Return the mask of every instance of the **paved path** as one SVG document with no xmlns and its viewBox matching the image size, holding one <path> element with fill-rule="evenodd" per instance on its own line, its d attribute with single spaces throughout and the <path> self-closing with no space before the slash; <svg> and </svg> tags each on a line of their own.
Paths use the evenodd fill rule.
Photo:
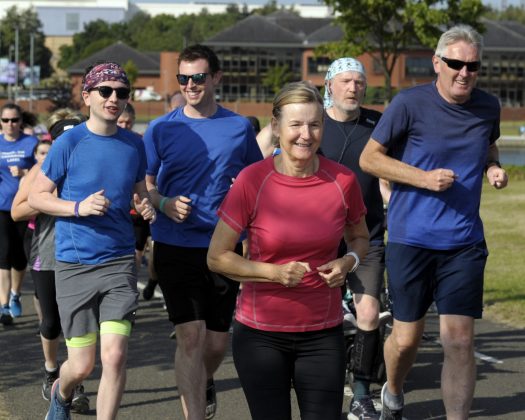
<svg viewBox="0 0 525 420">
<path fill-rule="evenodd" d="M 156 298 L 149 302 L 141 301 L 137 322 L 130 341 L 127 385 L 119 415 L 119 419 L 183 419 L 173 371 L 173 358 L 176 342 L 168 338 L 172 328 L 168 321 L 160 299 Z M 477 323 L 477 349 L 479 353 L 476 396 L 470 418 L 485 419 L 525 419 L 525 331 L 511 329 L 484 321 Z M 41 398 L 40 391 L 43 364 L 39 339 L 36 335 L 37 320 L 32 307 L 30 296 L 31 281 L 26 281 L 23 299 L 25 315 L 15 321 L 15 325 L 11 327 L 0 326 L 0 419 L 19 420 L 43 419 L 49 405 Z M 405 389 L 407 406 L 404 413 L 407 419 L 445 419 L 439 388 L 439 373 L 442 361 L 441 350 L 436 340 L 437 318 L 430 315 L 427 324 L 428 339 L 423 342 L 416 364 L 409 376 Z M 249 411 L 238 380 L 230 353 L 216 375 L 219 408 L 216 420 L 250 420 Z M 94 409 L 100 367 L 98 364 L 90 379 L 84 383 Z M 95 412 L 93 408 L 88 415 L 73 415 L 73 419 L 95 419 Z M 350 397 L 346 396 L 341 418 L 345 420 Z M 298 411 L 294 406 L 293 419 L 299 419 Z M 60 358 L 65 358 L 63 345 Z M 378 395 L 379 386 L 375 384 L 374 389 Z"/>
</svg>

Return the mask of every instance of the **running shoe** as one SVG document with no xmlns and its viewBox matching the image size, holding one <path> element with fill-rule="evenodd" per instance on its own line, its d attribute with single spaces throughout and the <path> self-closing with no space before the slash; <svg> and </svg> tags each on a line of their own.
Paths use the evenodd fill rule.
<svg viewBox="0 0 525 420">
<path fill-rule="evenodd" d="M 347 417 L 348 420 L 379 420 L 379 414 L 376 410 L 373 402 L 371 396 L 365 396 L 358 399 L 352 399 L 350 406 L 350 411 Z"/>
<path fill-rule="evenodd" d="M 89 399 L 85 393 L 83 385 L 80 384 L 75 387 L 72 401 L 71 406 L 71 411 L 81 414 L 85 414 L 89 412 Z"/>
<path fill-rule="evenodd" d="M 63 404 L 60 403 L 57 397 L 59 390 L 59 378 L 54 383 L 51 392 L 51 403 L 48 411 L 46 415 L 45 420 L 71 420 L 70 409 L 71 411 L 71 402 L 66 402 Z"/>
<path fill-rule="evenodd" d="M 143 296 L 144 300 L 151 300 L 154 295 L 154 292 L 156 287 L 158 283 L 157 281 L 150 279 L 149 279 L 143 291 Z"/>
<path fill-rule="evenodd" d="M 206 392 L 206 404 L 205 419 L 208 420 L 212 419 L 215 415 L 217 406 L 216 391 L 214 382 L 213 377 L 207 381 Z"/>
<path fill-rule="evenodd" d="M 13 323 L 13 318 L 10 309 L 9 305 L 4 305 L 0 310 L 0 323 L 1 323 L 5 326 L 12 325 Z"/>
<path fill-rule="evenodd" d="M 20 298 L 20 294 L 16 294 L 12 292 L 10 294 L 10 298 L 9 302 L 10 310 L 12 317 L 15 318 L 20 317 L 22 314 L 22 307 Z"/>
<path fill-rule="evenodd" d="M 42 396 L 44 400 L 49 401 L 50 401 L 51 391 L 53 385 L 56 380 L 58 379 L 59 375 L 59 369 L 58 366 L 56 370 L 51 372 L 44 368 L 45 372 L 44 379 L 42 385 Z"/>
<path fill-rule="evenodd" d="M 384 396 L 386 392 L 387 388 L 387 383 L 385 382 L 381 391 L 381 398 L 382 408 L 381 413 L 380 420 L 403 420 L 402 414 L 403 410 L 403 406 L 399 409 L 392 409 L 387 406 L 384 401 Z"/>
</svg>

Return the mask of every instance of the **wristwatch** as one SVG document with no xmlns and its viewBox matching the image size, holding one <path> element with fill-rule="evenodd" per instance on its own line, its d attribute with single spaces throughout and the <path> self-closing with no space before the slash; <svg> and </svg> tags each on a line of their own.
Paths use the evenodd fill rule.
<svg viewBox="0 0 525 420">
<path fill-rule="evenodd" d="M 360 264 L 360 259 L 358 255 L 354 252 L 352 251 L 345 253 L 345 256 L 350 256 L 354 257 L 355 261 L 354 266 L 348 271 L 351 273 L 355 272 L 359 266 Z"/>
</svg>

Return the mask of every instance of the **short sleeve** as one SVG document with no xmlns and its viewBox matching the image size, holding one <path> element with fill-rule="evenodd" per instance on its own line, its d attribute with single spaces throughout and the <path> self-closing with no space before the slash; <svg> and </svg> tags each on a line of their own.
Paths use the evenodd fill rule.
<svg viewBox="0 0 525 420">
<path fill-rule="evenodd" d="M 66 135 L 62 135 L 58 139 L 54 141 L 53 145 L 50 149 L 48 154 L 43 162 L 41 170 L 45 176 L 49 178 L 55 185 L 59 185 L 66 175 L 69 158 L 71 154 L 71 144 Z"/>
<path fill-rule="evenodd" d="M 254 208 L 255 202 L 254 194 L 251 190 L 250 183 L 245 170 L 242 170 L 239 174 L 223 201 L 217 212 L 218 216 L 235 231 L 240 234 L 248 225 Z"/>
<path fill-rule="evenodd" d="M 159 125 L 154 122 L 149 125 L 144 134 L 143 140 L 144 144 L 147 162 L 146 175 L 157 176 L 160 167 L 161 160 L 158 154 L 157 147 L 158 141 Z"/>
<path fill-rule="evenodd" d="M 403 93 L 396 95 L 390 105 L 386 109 L 372 133 L 371 138 L 375 140 L 387 148 L 391 148 L 401 140 L 406 138 L 408 127 L 408 114 L 407 109 L 403 101 L 404 97 Z"/>
</svg>

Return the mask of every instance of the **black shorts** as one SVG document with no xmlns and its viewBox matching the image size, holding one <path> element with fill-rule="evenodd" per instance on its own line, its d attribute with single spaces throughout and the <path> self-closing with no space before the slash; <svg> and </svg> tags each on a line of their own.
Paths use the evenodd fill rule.
<svg viewBox="0 0 525 420">
<path fill-rule="evenodd" d="M 147 239 L 150 235 L 150 224 L 148 220 L 144 220 L 140 215 L 133 215 L 132 218 L 134 230 L 135 238 L 135 249 L 139 251 L 144 251 L 146 243 L 147 243 Z"/>
<path fill-rule="evenodd" d="M 439 315 L 460 315 L 481 318 L 483 292 L 484 270 L 488 254 L 485 240 L 475 244 L 452 250 L 435 250 L 395 243 L 388 243 L 386 250 L 386 263 L 388 278 L 389 297 L 391 301 L 394 318 L 400 321 L 411 322 L 422 319 L 431 304 L 434 300 Z"/>
<path fill-rule="evenodd" d="M 384 245 L 371 245 L 365 258 L 356 271 L 347 275 L 348 286 L 353 294 L 364 294 L 369 295 L 379 300 L 381 291 L 384 284 L 385 258 L 385 249 Z"/>
<path fill-rule="evenodd" d="M 0 211 L 0 269 L 10 270 L 12 268 L 18 271 L 21 271 L 25 269 L 27 265 L 27 260 L 24 248 L 24 241 L 25 231 L 27 227 L 27 221 L 16 222 L 12 219 L 9 211 Z"/>
<path fill-rule="evenodd" d="M 228 278 L 210 271 L 206 262 L 208 248 L 191 248 L 174 246 L 154 241 L 154 265 L 157 273 L 158 281 L 164 296 L 170 321 L 175 325 L 198 320 L 205 320 L 207 329 L 219 332 L 227 332 L 230 327 L 235 306 L 239 283 Z M 235 250 L 240 256 L 242 253 L 242 247 L 240 243 Z"/>
</svg>

